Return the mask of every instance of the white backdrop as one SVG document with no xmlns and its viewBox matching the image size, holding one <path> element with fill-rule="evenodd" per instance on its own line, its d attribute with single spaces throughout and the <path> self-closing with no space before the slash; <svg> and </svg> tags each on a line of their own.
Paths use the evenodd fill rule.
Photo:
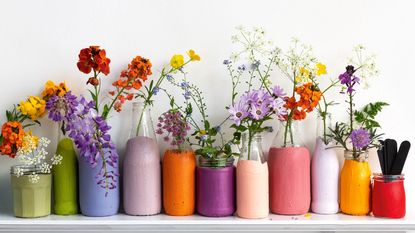
<svg viewBox="0 0 415 233">
<path fill-rule="evenodd" d="M 358 92 L 357 105 L 361 106 L 369 101 L 382 100 L 392 104 L 380 114 L 379 119 L 387 136 L 400 140 L 409 139 L 415 144 L 413 118 L 413 89 L 411 85 L 413 80 L 413 59 L 415 52 L 413 25 L 415 18 L 413 11 L 415 5 L 413 1 L 380 1 L 358 0 L 340 1 L 318 0 L 310 1 L 220 0 L 198 1 L 193 0 L 109 1 L 94 0 L 90 1 L 76 0 L 67 1 L 45 0 L 40 1 L 0 0 L 0 99 L 1 123 L 5 120 L 4 111 L 27 96 L 39 94 L 46 80 L 65 81 L 76 94 L 86 94 L 85 85 L 87 76 L 80 73 L 76 66 L 79 50 L 90 45 L 100 45 L 107 50 L 107 54 L 111 59 L 111 74 L 103 80 L 109 85 L 134 56 L 141 55 L 152 60 L 154 74 L 161 70 L 162 66 L 167 65 L 171 55 L 193 49 L 201 55 L 203 61 L 189 66 L 190 79 L 204 90 L 212 121 L 218 123 L 226 114 L 224 107 L 230 103 L 230 81 L 222 61 L 230 56 L 233 46 L 230 39 L 236 25 L 263 26 L 272 40 L 282 48 L 286 48 L 291 37 L 295 36 L 314 46 L 316 56 L 327 65 L 330 77 L 336 77 L 343 71 L 353 46 L 359 43 L 364 44 L 378 55 L 378 63 L 381 73 L 372 83 L 370 89 Z M 8 172 L 11 165 L 17 162 L 7 157 L 0 157 L 0 212 L 11 212 L 11 196 Z M 113 113 L 110 122 L 113 127 L 111 132 L 121 155 L 127 138 L 130 116 L 130 106 L 126 105 L 123 114 Z M 414 172 L 415 155 L 412 149 L 405 170 L 409 212 L 415 201 Z M 312 150 L 315 136 L 315 116 L 310 116 L 301 126 L 301 133 L 308 147 Z M 36 133 L 56 139 L 56 126 L 46 120 L 42 120 L 42 130 L 35 129 Z M 159 95 L 153 113 L 153 120 L 166 109 L 169 103 Z M 333 112 L 334 120 L 343 119 L 346 113 L 345 106 L 337 106 Z M 265 135 L 264 150 L 268 148 L 275 133 Z M 330 97 L 341 102 L 343 97 L 335 92 Z M 271 78 L 276 82 L 284 78 L 275 75 Z M 380 170 L 374 161 L 372 171 Z M 277 126 L 276 121 L 270 125 Z"/>
</svg>

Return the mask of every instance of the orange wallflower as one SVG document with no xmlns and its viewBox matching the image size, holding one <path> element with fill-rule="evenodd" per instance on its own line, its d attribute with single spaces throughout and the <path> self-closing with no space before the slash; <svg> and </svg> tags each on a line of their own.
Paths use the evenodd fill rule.
<svg viewBox="0 0 415 233">
<path fill-rule="evenodd" d="M 109 65 L 111 60 L 110 59 L 106 57 L 106 53 L 105 49 L 100 49 L 99 46 L 90 46 L 89 48 L 85 48 L 81 50 L 78 56 L 79 56 L 79 60 L 77 64 L 78 69 L 82 72 L 88 74 L 93 70 L 97 73 L 104 73 L 102 74 L 107 75 L 110 73 L 110 69 Z"/>
<path fill-rule="evenodd" d="M 114 109 L 118 112 L 122 110 L 122 104 L 124 104 L 126 100 L 131 100 L 134 98 L 134 94 L 127 91 L 134 90 L 139 90 L 142 86 L 143 82 L 147 80 L 148 76 L 152 74 L 151 69 L 152 65 L 149 59 L 144 58 L 140 56 L 136 56 L 131 62 L 128 66 L 128 68 L 122 71 L 119 78 L 112 84 L 116 89 L 116 91 L 110 91 L 109 94 L 113 96 L 117 95 L 117 101 L 114 105 Z"/>
<path fill-rule="evenodd" d="M 52 81 L 50 80 L 46 82 L 45 85 L 44 89 L 41 94 L 42 98 L 47 101 L 49 98 L 55 95 L 58 96 L 64 96 L 69 90 L 65 82 L 62 82 L 58 85 L 54 85 L 56 84 Z"/>
<path fill-rule="evenodd" d="M 318 104 L 322 95 L 321 91 L 311 83 L 306 83 L 306 84 L 299 86 L 295 88 L 295 93 L 301 98 L 297 101 L 294 96 L 289 98 L 286 98 L 286 102 L 284 106 L 288 109 L 291 109 L 292 113 L 292 119 L 297 120 L 302 120 L 306 118 L 306 113 L 312 112 L 313 110 Z"/>
<path fill-rule="evenodd" d="M 14 158 L 18 149 L 22 144 L 23 142 L 23 138 L 25 135 L 25 133 L 22 126 L 20 122 L 13 121 L 9 121 L 9 122 L 4 123 L 2 127 L 2 132 L 1 130 L 3 140 L 0 146 L 0 151 L 4 154 L 9 156 L 10 157 Z"/>
</svg>

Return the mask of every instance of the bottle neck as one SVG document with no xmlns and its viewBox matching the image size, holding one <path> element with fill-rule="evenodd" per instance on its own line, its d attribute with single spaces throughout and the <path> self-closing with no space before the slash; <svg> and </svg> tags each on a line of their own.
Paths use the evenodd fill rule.
<svg viewBox="0 0 415 233">
<path fill-rule="evenodd" d="M 329 136 L 330 130 L 331 127 L 332 129 L 332 124 L 331 115 L 330 113 L 326 113 L 325 115 L 318 114 L 317 119 L 317 130 L 316 135 L 319 139 L 320 137 L 326 145 L 330 143 L 331 140 Z"/>
<path fill-rule="evenodd" d="M 247 133 L 242 134 L 242 144 L 240 158 L 242 160 L 252 160 L 264 163 L 266 162 L 265 159 L 262 148 L 262 138 L 260 134 L 252 135 L 251 136 Z"/>
<path fill-rule="evenodd" d="M 140 136 L 152 138 L 152 139 L 156 140 L 156 137 L 154 129 L 153 123 L 150 112 L 150 106 L 141 102 L 135 102 L 133 103 L 132 114 L 132 123 L 130 133 L 130 137 L 128 138 L 132 138 Z"/>
</svg>

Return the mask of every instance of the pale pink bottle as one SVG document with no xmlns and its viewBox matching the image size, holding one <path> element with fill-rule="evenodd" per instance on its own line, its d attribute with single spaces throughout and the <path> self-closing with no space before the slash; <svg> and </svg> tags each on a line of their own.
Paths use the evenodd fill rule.
<svg viewBox="0 0 415 233">
<path fill-rule="evenodd" d="M 268 176 L 268 166 L 263 154 L 261 143 L 261 135 L 255 135 L 249 138 L 247 134 L 244 134 L 242 140 L 242 145 L 240 157 L 238 161 L 236 170 L 237 178 L 237 215 L 242 218 L 256 219 L 268 217 L 269 212 Z"/>
<path fill-rule="evenodd" d="M 134 102 L 132 113 L 132 126 L 130 132 L 130 136 L 127 142 L 123 166 L 123 200 L 125 213 L 131 215 L 154 215 L 161 212 L 161 165 L 160 154 L 157 143 L 149 106 L 138 102 Z"/>
</svg>

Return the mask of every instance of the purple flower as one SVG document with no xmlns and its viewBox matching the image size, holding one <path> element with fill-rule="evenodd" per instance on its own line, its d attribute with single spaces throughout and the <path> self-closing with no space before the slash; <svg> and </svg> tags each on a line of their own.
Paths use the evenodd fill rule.
<svg viewBox="0 0 415 233">
<path fill-rule="evenodd" d="M 231 113 L 231 120 L 233 120 L 238 127 L 241 123 L 241 121 L 245 119 L 248 115 L 248 113 L 246 107 L 243 105 L 245 104 L 240 102 L 236 104 L 235 105 L 230 107 L 229 110 L 230 115 Z"/>
<path fill-rule="evenodd" d="M 187 82 L 182 82 L 180 85 L 182 89 L 187 89 L 189 87 L 189 83 Z"/>
<path fill-rule="evenodd" d="M 96 167 L 99 163 L 99 160 L 102 161 L 100 171 L 97 175 L 97 184 L 106 189 L 112 189 L 116 187 L 118 175 L 106 167 L 109 166 L 115 168 L 117 167 L 118 159 L 118 154 L 112 141 L 109 132 L 111 128 L 103 118 L 97 115 L 96 111 L 93 108 L 95 104 L 94 101 L 88 101 L 82 96 L 77 101 L 78 105 L 74 108 L 74 112 L 69 119 L 67 116 L 64 120 L 66 121 L 66 130 L 70 138 L 72 138 L 80 153 L 80 156 L 88 162 L 92 168 Z"/>
<path fill-rule="evenodd" d="M 153 91 L 153 95 L 157 95 L 158 91 L 159 93 L 160 88 L 158 87 L 154 87 L 152 93 Z"/>
<path fill-rule="evenodd" d="M 190 91 L 186 90 L 184 94 L 183 95 L 186 100 L 190 99 L 191 93 Z"/>
<path fill-rule="evenodd" d="M 354 148 L 358 149 L 356 150 L 361 150 L 366 148 L 369 145 L 370 141 L 370 136 L 369 131 L 363 128 L 359 128 L 361 129 L 356 129 L 351 132 L 350 138 Z"/>
<path fill-rule="evenodd" d="M 288 113 L 287 109 L 284 107 L 285 103 L 285 101 L 281 98 L 276 98 L 272 103 L 272 107 L 278 119 L 278 120 L 283 121 L 285 120 L 285 117 Z"/>
<path fill-rule="evenodd" d="M 171 146 L 181 146 L 186 140 L 188 131 L 190 130 L 190 126 L 186 120 L 180 112 L 176 110 L 169 110 L 161 115 L 158 119 L 159 120 L 158 127 L 156 131 L 159 135 L 163 134 L 167 135 L 164 138 L 165 141 L 171 141 Z"/>
<path fill-rule="evenodd" d="M 357 76 L 353 75 L 356 71 L 353 66 L 350 65 L 346 67 L 346 72 L 343 73 L 339 75 L 339 80 L 342 82 L 340 83 L 346 86 L 347 93 L 351 94 L 355 91 L 354 86 L 355 84 L 359 84 L 360 80 Z"/>
<path fill-rule="evenodd" d="M 278 85 L 277 85 L 273 87 L 272 90 L 274 96 L 276 97 L 283 98 L 285 95 L 286 97 L 286 94 L 284 90 Z"/>
<path fill-rule="evenodd" d="M 225 65 L 228 65 L 232 63 L 230 60 L 226 59 L 223 61 L 224 66 Z"/>
<path fill-rule="evenodd" d="M 253 105 L 251 108 L 250 113 L 250 117 L 256 120 L 260 120 L 264 118 L 269 112 L 269 107 L 266 105 L 257 106 Z"/>
<path fill-rule="evenodd" d="M 59 122 L 63 120 L 68 120 L 72 119 L 78 105 L 77 97 L 74 95 L 72 95 L 70 91 L 63 96 L 59 96 L 55 95 L 51 97 L 50 98 L 46 104 L 46 109 L 49 112 L 48 117 L 54 121 Z"/>
<path fill-rule="evenodd" d="M 168 81 L 172 81 L 173 80 L 173 76 L 168 74 L 167 76 L 166 74 L 166 78 Z"/>
</svg>

